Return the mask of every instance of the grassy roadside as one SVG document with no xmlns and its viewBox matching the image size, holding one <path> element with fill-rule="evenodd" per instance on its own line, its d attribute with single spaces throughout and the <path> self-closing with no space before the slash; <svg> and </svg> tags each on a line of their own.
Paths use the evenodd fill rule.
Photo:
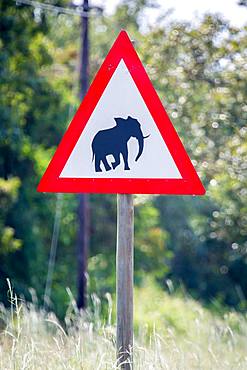
<svg viewBox="0 0 247 370">
<path fill-rule="evenodd" d="M 168 295 L 149 281 L 144 287 L 135 290 L 135 345 L 134 354 L 135 369 L 165 369 L 204 370 L 217 369 L 221 370 L 230 369 L 247 369 L 247 322 L 246 317 L 235 312 L 229 312 L 220 317 L 203 308 L 200 304 L 189 298 Z M 56 369 L 116 369 L 115 360 L 115 327 L 111 323 L 111 304 L 109 304 L 109 316 L 107 322 L 103 323 L 100 318 L 100 303 L 95 295 L 93 298 L 95 310 L 79 316 L 75 311 L 72 303 L 65 320 L 65 324 L 61 325 L 53 313 L 47 313 L 23 302 L 19 301 L 12 295 L 12 309 L 7 311 L 4 307 L 0 308 L 1 333 L 0 338 L 0 370 L 29 369 L 35 370 Z"/>
</svg>

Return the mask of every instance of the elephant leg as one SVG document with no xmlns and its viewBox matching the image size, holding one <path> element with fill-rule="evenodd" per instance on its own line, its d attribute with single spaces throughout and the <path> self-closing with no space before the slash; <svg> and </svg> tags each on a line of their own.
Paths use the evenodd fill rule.
<svg viewBox="0 0 247 370">
<path fill-rule="evenodd" d="M 123 157 L 124 161 L 124 170 L 130 170 L 128 163 L 128 150 L 127 145 L 122 152 Z"/>
<path fill-rule="evenodd" d="M 101 158 L 97 155 L 95 155 L 95 172 L 102 172 L 101 167 L 100 169 L 100 164 Z"/>
<path fill-rule="evenodd" d="M 112 162 L 112 168 L 115 169 L 120 163 L 120 153 L 116 153 L 118 154 L 114 155 L 115 162 Z"/>
<path fill-rule="evenodd" d="M 110 167 L 106 158 L 107 157 L 103 157 L 102 160 L 103 163 L 105 167 L 106 171 L 112 170 L 111 169 L 111 167 Z"/>
</svg>

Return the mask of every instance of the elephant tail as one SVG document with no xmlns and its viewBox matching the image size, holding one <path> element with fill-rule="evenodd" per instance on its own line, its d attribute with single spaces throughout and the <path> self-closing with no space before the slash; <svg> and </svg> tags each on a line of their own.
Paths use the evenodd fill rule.
<svg viewBox="0 0 247 370">
<path fill-rule="evenodd" d="M 95 153 L 93 149 L 92 163 L 93 162 L 95 157 Z"/>
</svg>

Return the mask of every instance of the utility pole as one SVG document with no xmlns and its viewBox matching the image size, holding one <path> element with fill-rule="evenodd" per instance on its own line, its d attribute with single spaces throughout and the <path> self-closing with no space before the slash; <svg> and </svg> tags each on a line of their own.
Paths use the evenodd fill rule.
<svg viewBox="0 0 247 370">
<path fill-rule="evenodd" d="M 78 229 L 77 244 L 76 248 L 78 269 L 77 278 L 77 285 L 78 289 L 77 302 L 78 309 L 85 309 L 87 302 L 87 263 L 89 246 L 90 232 L 90 219 L 89 194 L 79 194 L 78 199 Z M 99 7 L 89 7 L 89 0 L 83 0 L 82 9 L 83 11 L 81 17 L 81 47 L 80 54 L 79 77 L 79 98 L 81 102 L 88 90 L 89 76 L 89 14 L 90 10 L 95 9 L 100 12 L 103 10 Z"/>
<path fill-rule="evenodd" d="M 85 309 L 87 302 L 87 264 L 90 234 L 89 196 L 88 194 L 78 194 L 78 230 L 76 251 L 77 255 L 77 287 L 78 291 L 77 298 L 77 303 L 78 309 Z M 82 15 L 80 20 L 81 24 L 81 47 L 80 51 L 79 74 L 79 98 L 81 103 L 88 89 L 89 69 L 89 42 L 88 31 L 89 21 L 88 16 L 84 16 Z M 89 0 L 83 0 L 83 10 L 87 14 L 89 11 Z"/>
</svg>

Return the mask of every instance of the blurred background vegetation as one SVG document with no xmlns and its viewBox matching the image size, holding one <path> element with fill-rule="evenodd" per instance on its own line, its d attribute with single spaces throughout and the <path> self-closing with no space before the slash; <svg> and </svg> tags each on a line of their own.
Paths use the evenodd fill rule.
<svg viewBox="0 0 247 370">
<path fill-rule="evenodd" d="M 247 130 L 246 76 L 247 72 L 246 50 L 247 45 L 246 28 L 237 28 L 219 16 L 207 14 L 197 23 L 169 21 L 164 13 L 153 26 L 142 27 L 142 18 L 152 2 L 145 0 L 126 0 L 121 2 L 112 15 L 90 18 L 90 75 L 92 79 L 120 30 L 124 27 L 136 42 L 136 47 L 149 75 L 207 190 L 205 197 L 137 196 L 135 200 L 135 283 L 141 290 L 147 276 L 170 293 L 182 290 L 209 306 L 234 308 L 241 311 L 246 310 L 247 288 Z M 17 6 L 12 0 L 0 0 L 0 207 L 0 300 L 8 306 L 6 278 L 10 278 L 17 294 L 31 300 L 30 286 L 36 291 L 39 304 L 43 303 L 57 195 L 37 193 L 36 187 L 60 140 L 78 106 L 78 62 L 80 43 L 79 18 L 49 12 L 36 14 L 30 6 Z M 90 199 L 91 216 L 90 253 L 88 262 L 89 294 L 94 291 L 102 298 L 108 292 L 115 294 L 116 195 L 91 194 Z M 52 286 L 52 309 L 63 318 L 69 299 L 66 286 L 76 295 L 76 254 L 75 250 L 77 223 L 76 213 L 77 199 L 73 194 L 67 194 L 62 197 L 62 214 L 55 268 Z M 57 5 L 67 6 L 69 1 L 49 1 Z"/>
</svg>

